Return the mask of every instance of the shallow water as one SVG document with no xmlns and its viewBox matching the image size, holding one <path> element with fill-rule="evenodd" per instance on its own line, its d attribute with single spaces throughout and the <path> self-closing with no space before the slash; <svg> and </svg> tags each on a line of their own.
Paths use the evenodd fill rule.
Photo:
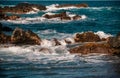
<svg viewBox="0 0 120 78">
<path fill-rule="evenodd" d="M 72 7 L 56 9 L 54 6 L 55 5 L 66 3 L 80 3 L 82 2 L 78 1 L 71 1 L 67 2 L 63 1 L 47 1 L 49 2 L 41 1 L 33 1 L 29 3 L 34 3 L 46 5 L 49 9 L 45 11 L 31 12 L 30 12 L 26 14 L 18 14 L 23 18 L 14 21 L 10 20 L 6 21 L 4 20 L 0 20 L 1 23 L 12 28 L 18 27 L 22 28 L 26 30 L 29 29 L 33 31 L 41 37 L 43 41 L 41 46 L 28 46 L 30 45 L 22 46 L 12 46 L 8 48 L 0 48 L 0 78 L 62 78 L 60 77 L 67 78 L 116 78 L 120 77 L 120 59 L 116 56 L 112 56 L 101 54 L 93 54 L 85 55 L 71 54 L 69 53 L 69 49 L 66 45 L 63 39 L 68 39 L 74 43 L 73 38 L 75 34 L 75 33 L 79 32 L 81 33 L 87 31 L 92 31 L 100 36 L 100 38 L 105 38 L 111 36 L 115 36 L 119 31 L 120 33 L 120 2 L 110 1 L 105 1 L 101 2 L 97 1 L 86 1 L 81 3 L 85 3 L 86 3 L 90 6 L 87 8 L 80 8 L 80 9 Z M 53 19 L 49 20 L 42 17 L 43 14 L 49 13 L 55 13 L 64 12 L 62 11 L 66 11 L 68 15 L 71 15 L 78 14 L 82 16 L 82 20 L 72 21 L 62 21 L 58 19 Z M 10 5 L 8 6 L 13 6 L 21 1 L 2 1 L 0 6 Z M 60 46 L 54 46 L 54 43 L 52 42 L 52 38 L 58 38 L 62 45 Z M 44 50 L 40 49 L 43 48 L 48 48 Z M 6 34 L 12 34 L 10 33 L 12 32 L 8 33 Z"/>
</svg>

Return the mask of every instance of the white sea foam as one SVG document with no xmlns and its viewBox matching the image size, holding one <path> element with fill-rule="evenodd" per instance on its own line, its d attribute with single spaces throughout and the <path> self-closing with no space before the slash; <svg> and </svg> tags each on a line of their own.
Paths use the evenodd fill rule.
<svg viewBox="0 0 120 78">
<path fill-rule="evenodd" d="M 107 38 L 113 36 L 111 34 L 107 34 L 102 31 L 99 31 L 94 34 L 96 34 L 102 39 L 103 38 Z"/>
<path fill-rule="evenodd" d="M 60 5 L 58 4 L 53 4 L 45 7 L 48 9 L 44 12 L 46 12 L 53 11 L 65 9 L 72 9 L 76 8 L 77 10 L 77 7 L 71 6 L 72 7 L 67 7 L 57 8 L 56 6 Z"/>
</svg>

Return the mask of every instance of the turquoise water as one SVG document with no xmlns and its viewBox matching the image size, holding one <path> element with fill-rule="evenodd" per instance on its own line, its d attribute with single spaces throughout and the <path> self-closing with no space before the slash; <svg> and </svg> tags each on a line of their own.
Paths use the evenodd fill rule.
<svg viewBox="0 0 120 78">
<path fill-rule="evenodd" d="M 100 37 L 104 37 L 113 36 L 120 32 L 120 2 L 118 1 L 86 1 L 82 2 L 78 1 L 68 1 L 70 2 L 62 1 L 32 1 L 33 2 L 28 1 L 31 3 L 42 4 L 47 6 L 49 8 L 46 11 L 32 12 L 25 14 L 17 14 L 22 18 L 14 21 L 8 20 L 9 21 L 1 20 L 0 21 L 1 23 L 12 28 L 18 27 L 22 28 L 26 30 L 29 29 L 33 31 L 40 36 L 43 40 L 43 45 L 39 46 L 17 46 L 6 48 L 0 48 L 0 78 L 62 78 L 60 77 L 67 78 L 119 78 L 120 76 L 120 60 L 119 58 L 115 56 L 111 56 L 100 54 L 95 54 L 83 56 L 82 55 L 70 54 L 69 52 L 69 48 L 64 44 L 63 39 L 68 38 L 72 39 L 75 33 L 79 32 L 92 31 L 97 34 L 99 34 Z M 59 13 L 64 11 L 66 11 L 69 15 L 76 14 L 81 15 L 83 19 L 75 21 L 62 21 L 58 19 L 54 19 L 50 20 L 42 18 L 42 15 L 48 13 Z M 54 6 L 56 4 L 67 4 L 65 3 L 70 3 L 74 4 L 79 3 L 86 3 L 90 6 L 87 8 L 67 8 L 55 9 Z M 0 3 L 2 7 L 3 6 L 7 5 L 12 6 L 17 5 L 15 4 L 22 2 L 20 1 L 1 1 Z M 53 46 L 51 42 L 52 38 L 56 38 L 60 40 L 63 45 L 61 46 Z M 40 51 L 38 50 L 43 47 L 50 49 L 47 51 Z M 10 34 L 11 32 L 7 33 Z"/>
</svg>

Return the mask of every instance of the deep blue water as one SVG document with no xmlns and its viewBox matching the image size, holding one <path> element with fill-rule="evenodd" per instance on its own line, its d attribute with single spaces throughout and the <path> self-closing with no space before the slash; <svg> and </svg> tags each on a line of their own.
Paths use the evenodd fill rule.
<svg viewBox="0 0 120 78">
<path fill-rule="evenodd" d="M 114 56 L 108 56 L 99 54 L 97 55 L 93 55 L 81 56 L 69 54 L 69 52 L 65 46 L 60 46 L 54 47 L 56 46 L 51 46 L 49 42 L 47 42 L 46 44 L 45 42 L 45 47 L 49 48 L 51 53 L 53 54 L 50 54 L 42 53 L 38 51 L 41 46 L 26 46 L 18 47 L 20 46 L 7 48 L 0 48 L 0 58 L 3 62 L 0 62 L 0 78 L 62 78 L 60 77 L 67 78 L 119 78 L 120 76 L 120 60 L 118 57 Z M 33 31 L 37 34 L 43 39 L 48 39 L 57 38 L 61 40 L 64 38 L 73 37 L 74 34 L 78 32 L 92 31 L 96 33 L 101 31 L 101 36 L 116 35 L 119 31 L 120 33 L 120 2 L 118 1 L 27 1 L 31 3 L 32 3 L 45 5 L 50 7 L 48 8 L 50 9 L 46 11 L 40 11 L 36 13 L 24 14 L 18 14 L 22 19 L 11 21 L 0 20 L 1 23 L 14 29 L 15 27 L 19 27 L 24 29 L 27 30 L 29 29 Z M 65 11 L 70 14 L 77 14 L 83 16 L 84 19 L 79 20 L 75 21 L 69 21 L 51 20 L 43 19 L 41 18 L 43 14 L 50 12 L 51 13 L 58 13 L 62 12 Z M 86 3 L 90 6 L 87 8 L 79 8 L 81 9 L 76 8 L 72 8 L 53 10 L 55 9 L 49 10 L 53 8 L 48 5 L 57 4 L 76 4 L 78 3 Z M 3 6 L 7 5 L 12 6 L 13 6 L 23 1 L 0 1 L 0 5 Z M 33 49 L 37 49 L 35 51 L 31 50 Z"/>
</svg>

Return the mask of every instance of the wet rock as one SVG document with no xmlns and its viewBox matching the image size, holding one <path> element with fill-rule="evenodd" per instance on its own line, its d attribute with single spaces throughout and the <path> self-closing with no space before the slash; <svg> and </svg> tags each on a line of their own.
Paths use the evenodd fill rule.
<svg viewBox="0 0 120 78">
<path fill-rule="evenodd" d="M 19 28 L 16 28 L 13 32 L 13 33 L 11 37 L 11 42 L 14 44 L 20 44 L 25 45 L 23 44 L 28 45 L 40 45 L 41 41 L 41 40 L 38 35 L 29 30 L 27 31 L 25 31 Z"/>
<path fill-rule="evenodd" d="M 64 16 L 66 17 L 62 17 L 59 19 L 64 20 L 70 20 L 72 19 L 68 16 Z"/>
<path fill-rule="evenodd" d="M 11 42 L 11 40 L 10 36 L 3 34 L 5 33 L 0 32 L 0 44 L 6 44 Z"/>
<path fill-rule="evenodd" d="M 62 13 L 51 15 L 46 14 L 42 17 L 44 17 L 48 19 L 50 19 L 60 17 L 66 17 L 67 16 L 66 12 L 60 12 Z"/>
<path fill-rule="evenodd" d="M 61 45 L 61 43 L 55 38 L 52 40 L 55 42 L 55 46 Z"/>
<path fill-rule="evenodd" d="M 119 52 L 120 54 L 120 49 L 117 49 L 110 47 L 111 46 L 107 43 L 101 43 L 103 44 L 97 43 L 87 43 L 83 45 L 81 45 L 78 47 L 77 47 L 70 49 L 70 53 L 79 53 L 83 54 L 94 53 L 99 53 L 110 54 L 111 55 Z"/>
<path fill-rule="evenodd" d="M 8 16 L 4 19 L 9 20 L 15 20 L 21 17 L 17 16 L 18 15 L 10 15 L 12 16 Z"/>
<path fill-rule="evenodd" d="M 66 12 L 62 12 L 58 14 L 48 15 L 50 14 L 46 14 L 42 17 L 49 19 L 56 18 L 58 18 L 62 20 L 78 20 L 82 17 L 78 15 L 76 15 L 72 17 L 69 16 L 69 14 L 68 16 Z"/>
<path fill-rule="evenodd" d="M 73 16 L 73 20 L 78 20 L 82 18 L 82 17 L 78 15 L 74 15 L 76 16 Z"/>
<path fill-rule="evenodd" d="M 92 32 L 86 32 L 82 33 L 78 33 L 76 34 L 74 39 L 76 43 L 77 42 L 96 42 L 101 41 L 100 37 Z"/>
<path fill-rule="evenodd" d="M 20 16 L 14 15 L 7 16 L 5 13 L 0 13 L 0 20 L 15 20 L 19 18 L 20 18 Z"/>
<path fill-rule="evenodd" d="M 17 6 L 11 7 L 5 6 L 4 8 L 0 8 L 0 11 L 5 12 L 5 13 L 8 12 L 21 14 L 26 13 L 32 11 L 45 10 L 46 10 L 46 7 L 42 5 L 35 4 L 25 3 L 20 3 L 16 5 Z M 34 8 L 35 8 L 35 9 L 34 10 Z"/>
<path fill-rule="evenodd" d="M 64 4 L 56 6 L 58 8 L 71 7 L 75 7 L 79 8 L 84 7 L 88 7 L 88 5 L 84 3 L 80 4 Z"/>
<path fill-rule="evenodd" d="M 120 32 L 119 32 L 116 37 L 111 37 L 108 39 L 108 43 L 109 43 L 111 47 L 118 48 L 120 48 Z"/>
</svg>

